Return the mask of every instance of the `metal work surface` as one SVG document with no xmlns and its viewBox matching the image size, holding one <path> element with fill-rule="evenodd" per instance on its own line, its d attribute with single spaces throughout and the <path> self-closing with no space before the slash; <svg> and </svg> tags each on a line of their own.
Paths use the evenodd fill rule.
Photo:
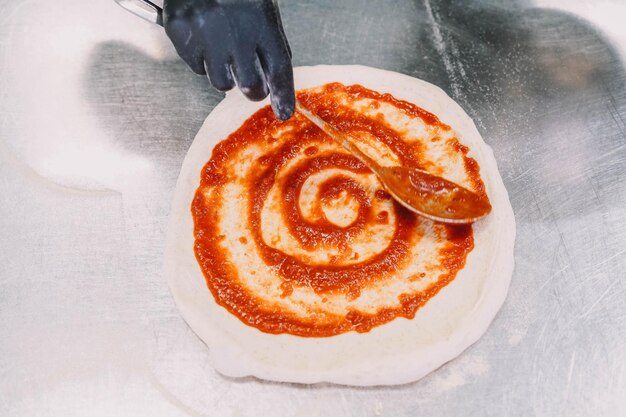
<svg viewBox="0 0 626 417">
<path fill-rule="evenodd" d="M 343 1 L 282 1 L 281 12 L 296 64 L 363 64 L 409 74 L 441 86 L 473 117 L 484 138 L 493 148 L 517 218 L 516 267 L 508 298 L 487 333 L 461 356 L 414 384 L 364 389 L 327 385 L 305 386 L 223 378 L 209 366 L 207 349 L 179 317 L 162 273 L 166 222 L 177 175 L 186 151 L 204 118 L 223 97 L 180 61 L 162 30 L 129 14 L 111 0 L 0 0 L 0 334 L 0 416 L 359 416 L 626 416 L 626 42 L 624 0 L 458 1 L 443 0 Z"/>
</svg>

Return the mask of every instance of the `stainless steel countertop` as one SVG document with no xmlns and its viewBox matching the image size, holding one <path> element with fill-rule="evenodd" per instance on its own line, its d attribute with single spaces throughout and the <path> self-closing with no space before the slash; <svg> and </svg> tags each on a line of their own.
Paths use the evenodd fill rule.
<svg viewBox="0 0 626 417">
<path fill-rule="evenodd" d="M 507 301 L 484 337 L 455 360 L 416 383 L 397 387 L 359 389 L 326 385 L 305 386 L 223 378 L 207 362 L 207 349 L 178 315 L 162 273 L 164 231 L 177 174 L 186 151 L 203 120 L 222 96 L 180 63 L 162 30 L 126 13 L 111 0 L 0 0 L 0 394 L 0 416 L 339 416 L 626 416 L 626 123 L 626 4 L 623 0 L 573 1 L 562 0 L 522 1 L 400 0 L 386 1 L 284 0 L 281 9 L 296 65 L 324 63 L 370 65 L 413 75 L 441 86 L 467 110 L 494 151 L 517 218 L 516 268 Z"/>
</svg>

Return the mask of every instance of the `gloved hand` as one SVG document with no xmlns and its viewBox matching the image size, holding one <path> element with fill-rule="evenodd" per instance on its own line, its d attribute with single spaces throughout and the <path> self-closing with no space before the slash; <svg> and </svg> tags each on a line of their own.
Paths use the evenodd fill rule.
<svg viewBox="0 0 626 417">
<path fill-rule="evenodd" d="M 274 0 L 164 0 L 163 21 L 165 30 L 182 59 L 198 74 L 207 74 L 213 86 L 218 90 L 227 91 L 237 85 L 250 100 L 258 101 L 264 99 L 270 92 L 273 111 L 281 119 L 286 120 L 294 113 L 295 100 L 291 54 L 283 29 L 277 5 Z"/>
</svg>

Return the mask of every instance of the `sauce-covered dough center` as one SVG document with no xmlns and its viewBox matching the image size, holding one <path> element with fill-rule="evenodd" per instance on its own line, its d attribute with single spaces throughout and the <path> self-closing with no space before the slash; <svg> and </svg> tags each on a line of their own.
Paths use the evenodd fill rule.
<svg viewBox="0 0 626 417">
<path fill-rule="evenodd" d="M 216 146 L 201 175 L 201 182 L 192 204 L 195 239 L 195 254 L 209 289 L 216 301 L 246 324 L 267 333 L 283 333 L 312 337 L 327 337 L 350 331 L 364 332 L 400 317 L 411 319 L 419 308 L 455 278 L 474 246 L 472 225 L 450 226 L 424 219 L 407 210 L 391 199 L 373 173 L 306 119 L 297 113 L 287 122 L 277 120 L 268 105 L 255 113 L 237 130 Z M 432 114 L 414 105 L 357 85 L 331 84 L 298 92 L 298 99 L 323 119 L 356 138 L 361 149 L 382 165 L 412 165 L 444 177 L 480 194 L 485 194 L 478 164 L 458 140 L 454 131 Z"/>
</svg>

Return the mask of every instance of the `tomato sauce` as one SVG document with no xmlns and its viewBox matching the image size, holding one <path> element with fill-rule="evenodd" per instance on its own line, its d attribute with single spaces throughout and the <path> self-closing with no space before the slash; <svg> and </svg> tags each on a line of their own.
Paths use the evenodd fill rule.
<svg viewBox="0 0 626 417">
<path fill-rule="evenodd" d="M 245 180 L 247 208 L 245 215 L 248 237 L 234 238 L 240 245 L 251 245 L 253 251 L 272 272 L 278 281 L 283 299 L 290 297 L 296 288 L 311 288 L 323 303 L 332 295 L 345 296 L 347 300 L 355 300 L 368 285 L 383 280 L 412 261 L 411 248 L 419 237 L 415 236 L 416 227 L 424 220 L 395 202 L 391 204 L 392 209 L 373 213 L 373 200 L 388 201 L 391 196 L 380 187 L 371 197 L 351 175 L 363 175 L 371 173 L 359 160 L 343 152 L 321 151 L 319 144 L 331 142 L 319 129 L 297 114 L 290 121 L 283 122 L 275 118 L 267 105 L 248 118 L 239 129 L 217 145 L 202 172 L 199 187 L 193 200 L 191 210 L 194 222 L 195 254 L 209 289 L 217 302 L 245 323 L 267 333 L 284 333 L 309 337 L 327 337 L 350 331 L 364 332 L 399 317 L 412 318 L 418 309 L 451 281 L 465 264 L 466 258 L 474 245 L 472 225 L 454 226 L 439 225 L 439 239 L 445 240 L 445 249 L 438 254 L 442 272 L 425 291 L 400 295 L 396 306 L 380 308 L 374 315 L 352 310 L 343 315 L 323 314 L 323 320 L 280 309 L 277 304 L 261 299 L 237 278 L 244 273 L 260 273 L 237 270 L 223 246 L 224 235 L 220 227 L 220 208 L 223 202 L 222 186 L 232 180 L 227 167 L 234 162 L 240 150 L 253 144 L 268 150 L 255 161 Z M 373 108 L 387 102 L 409 116 L 419 118 L 427 125 L 450 131 L 436 116 L 414 105 L 357 85 L 350 86 L 335 83 L 326 85 L 321 91 L 298 91 L 298 99 L 318 115 L 344 132 L 367 131 L 386 145 L 403 163 L 419 167 L 423 161 L 419 146 L 407 144 L 398 133 L 381 118 L 371 118 L 341 104 L 340 99 L 371 99 Z M 314 264 L 301 257 L 285 253 L 263 239 L 262 211 L 272 189 L 279 189 L 280 203 L 278 209 L 290 236 L 307 251 L 330 247 L 337 248 L 340 255 L 323 264 Z M 374 256 L 361 260 L 358 253 L 351 253 L 351 242 L 371 224 L 393 227 L 393 234 L 388 245 Z M 325 217 L 321 206 L 341 196 L 346 196 L 359 205 L 354 219 L 348 226 L 338 226 Z M 298 199 L 305 181 L 315 174 L 327 169 L 336 169 L 347 174 L 331 176 L 319 185 L 311 215 L 304 217 Z M 475 191 L 485 193 L 477 162 L 467 156 L 467 149 L 453 138 L 453 149 L 463 156 L 465 169 Z M 291 163 L 288 175 L 279 179 L 278 173 Z M 276 138 L 276 131 L 287 132 Z"/>
</svg>

